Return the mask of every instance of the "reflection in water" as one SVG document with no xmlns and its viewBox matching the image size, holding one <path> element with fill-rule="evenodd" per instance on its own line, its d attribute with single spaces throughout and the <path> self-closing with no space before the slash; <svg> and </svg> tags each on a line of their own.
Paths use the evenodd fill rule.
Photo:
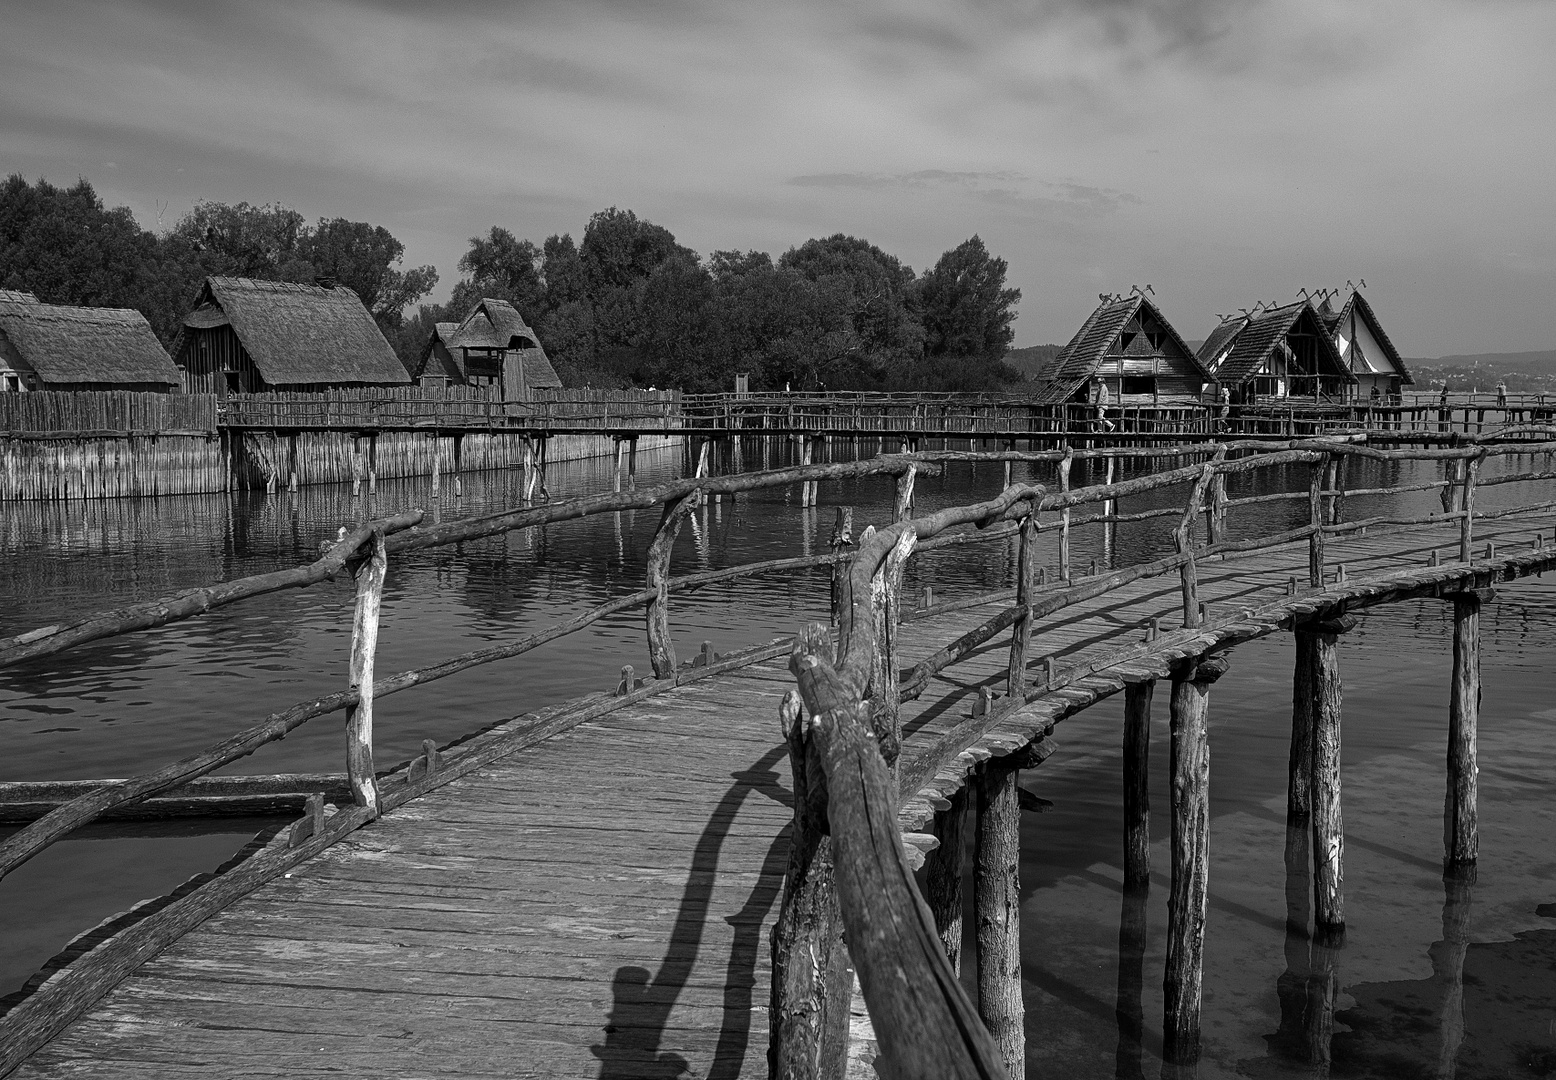
<svg viewBox="0 0 1556 1080">
<path fill-rule="evenodd" d="M 1142 1079 L 1144 1016 L 1142 998 L 1147 929 L 1147 904 L 1149 897 L 1149 883 L 1145 882 L 1136 887 L 1127 887 L 1123 890 L 1118 941 L 1118 978 L 1116 1011 L 1118 1027 L 1118 1042 L 1115 1073 L 1117 1080 L 1138 1080 Z"/>
</svg>

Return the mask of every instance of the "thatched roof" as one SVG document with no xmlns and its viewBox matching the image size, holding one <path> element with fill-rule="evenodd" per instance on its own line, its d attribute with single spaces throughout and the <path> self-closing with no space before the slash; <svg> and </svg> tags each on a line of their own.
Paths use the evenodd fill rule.
<svg viewBox="0 0 1556 1080">
<path fill-rule="evenodd" d="M 1178 353 L 1183 361 L 1208 378 L 1194 353 L 1151 301 L 1144 296 L 1136 294 L 1121 298 L 1104 298 L 1040 378 L 1034 392 L 1035 403 L 1054 404 L 1066 401 L 1094 377 L 1103 359 L 1118 350 L 1120 337 L 1136 316 L 1153 318 L 1165 331 L 1167 338 L 1162 343 L 1164 349 Z"/>
<path fill-rule="evenodd" d="M 462 350 L 521 350 L 526 385 L 531 388 L 560 388 L 562 384 L 544 351 L 537 335 L 513 306 L 505 300 L 484 298 L 443 342 L 459 363 L 463 362 Z"/>
<path fill-rule="evenodd" d="M 458 322 L 435 322 L 433 331 L 411 371 L 414 380 L 427 375 L 442 375 L 451 383 L 458 383 L 462 377 L 458 356 L 450 355 L 446 342 L 458 327 Z"/>
<path fill-rule="evenodd" d="M 182 384 L 179 371 L 141 313 L 132 309 L 82 307 L 39 303 L 31 294 L 7 290 L 0 294 L 0 329 L 20 358 L 45 384 L 74 383 L 106 384 L 147 383 L 176 387 Z"/>
<path fill-rule="evenodd" d="M 1329 374 L 1351 383 L 1358 381 L 1342 360 L 1322 319 L 1309 302 L 1301 301 L 1230 318 L 1218 325 L 1200 348 L 1198 358 L 1214 379 L 1227 387 L 1238 385 L 1254 374 L 1290 333 L 1301 332 L 1313 335 L 1319 341 L 1318 354 L 1321 365 L 1329 368 Z"/>
<path fill-rule="evenodd" d="M 1354 291 L 1338 313 L 1330 308 L 1326 299 L 1323 306 L 1317 312 L 1332 336 L 1344 333 L 1348 339 L 1352 336 L 1350 330 L 1352 316 L 1365 323 L 1372 335 L 1385 352 L 1383 357 L 1365 357 L 1370 369 L 1375 367 L 1377 361 L 1382 360 L 1392 367 L 1400 377 L 1404 385 L 1413 385 L 1414 381 L 1397 349 L 1384 331 L 1376 315 L 1370 305 L 1358 291 Z M 1346 358 L 1345 350 L 1341 349 L 1342 358 Z M 1338 337 L 1335 344 L 1339 348 Z"/>
<path fill-rule="evenodd" d="M 357 294 L 349 288 L 212 276 L 206 281 L 195 308 L 184 318 L 185 327 L 196 328 L 230 325 L 267 384 L 276 385 L 407 384 L 411 379 Z"/>
</svg>

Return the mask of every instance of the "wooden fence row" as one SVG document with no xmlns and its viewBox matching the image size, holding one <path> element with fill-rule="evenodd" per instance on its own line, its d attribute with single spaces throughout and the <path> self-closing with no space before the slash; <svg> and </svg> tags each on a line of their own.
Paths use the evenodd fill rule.
<svg viewBox="0 0 1556 1080">
<path fill-rule="evenodd" d="M 217 429 L 217 400 L 214 395 L 191 395 L 122 391 L 0 393 L 0 434 L 15 433 L 90 435 L 103 433 L 172 434 L 214 434 Z"/>
</svg>

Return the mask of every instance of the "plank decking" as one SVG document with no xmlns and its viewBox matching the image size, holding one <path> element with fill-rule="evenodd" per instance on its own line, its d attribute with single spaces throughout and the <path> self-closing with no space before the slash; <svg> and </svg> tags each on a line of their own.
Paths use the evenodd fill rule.
<svg viewBox="0 0 1556 1080">
<path fill-rule="evenodd" d="M 514 754 L 393 811 L 222 912 L 145 965 L 12 1075 L 19 1077 L 293 1077 L 336 1073 L 404 1077 L 723 1077 L 767 1075 L 768 929 L 777 910 L 787 850 L 789 770 L 777 719 L 779 699 L 792 682 L 781 659 L 668 691 Z M 1160 667 L 1160 659 L 1122 659 L 1117 672 L 1099 670 L 958 743 L 968 749 L 937 771 L 923 763 L 929 745 L 967 727 L 968 701 L 981 685 L 1003 689 L 1008 635 L 1001 635 L 933 683 L 920 700 L 905 706 L 904 774 L 923 777 L 923 790 L 903 801 L 902 822 L 909 831 L 926 828 L 935 803 L 977 759 L 1023 743 L 1047 723 L 1121 687 L 1126 671 Z M 1135 583 L 1038 623 L 1031 652 L 1035 664 L 1054 653 L 1070 669 L 1138 646 L 1141 626 L 1157 615 L 1176 627 L 1181 606 L 1175 574 Z M 1200 596 L 1239 618 L 1243 638 L 1267 632 L 1304 599 L 1285 595 L 1289 577 L 1307 575 L 1306 543 L 1200 564 Z M 1425 571 L 1429 550 L 1457 549 L 1457 524 L 1331 541 L 1331 559 L 1345 563 L 1356 591 L 1412 565 Z M 908 665 L 989 616 L 993 605 L 916 620 L 903 626 L 903 660 Z M 1556 522 L 1549 513 L 1486 521 L 1476 532 L 1510 555 L 1530 553 L 1533 533 Z"/>
</svg>

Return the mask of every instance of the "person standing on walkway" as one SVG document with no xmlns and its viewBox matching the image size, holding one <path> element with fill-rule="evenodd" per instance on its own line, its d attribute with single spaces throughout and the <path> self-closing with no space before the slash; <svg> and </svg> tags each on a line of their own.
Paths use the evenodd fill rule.
<svg viewBox="0 0 1556 1080">
<path fill-rule="evenodd" d="M 1095 384 L 1093 402 L 1096 408 L 1096 417 L 1100 429 L 1107 432 L 1113 431 L 1116 427 L 1107 415 L 1107 409 L 1110 403 L 1110 394 L 1105 380 L 1098 379 Z"/>
</svg>

